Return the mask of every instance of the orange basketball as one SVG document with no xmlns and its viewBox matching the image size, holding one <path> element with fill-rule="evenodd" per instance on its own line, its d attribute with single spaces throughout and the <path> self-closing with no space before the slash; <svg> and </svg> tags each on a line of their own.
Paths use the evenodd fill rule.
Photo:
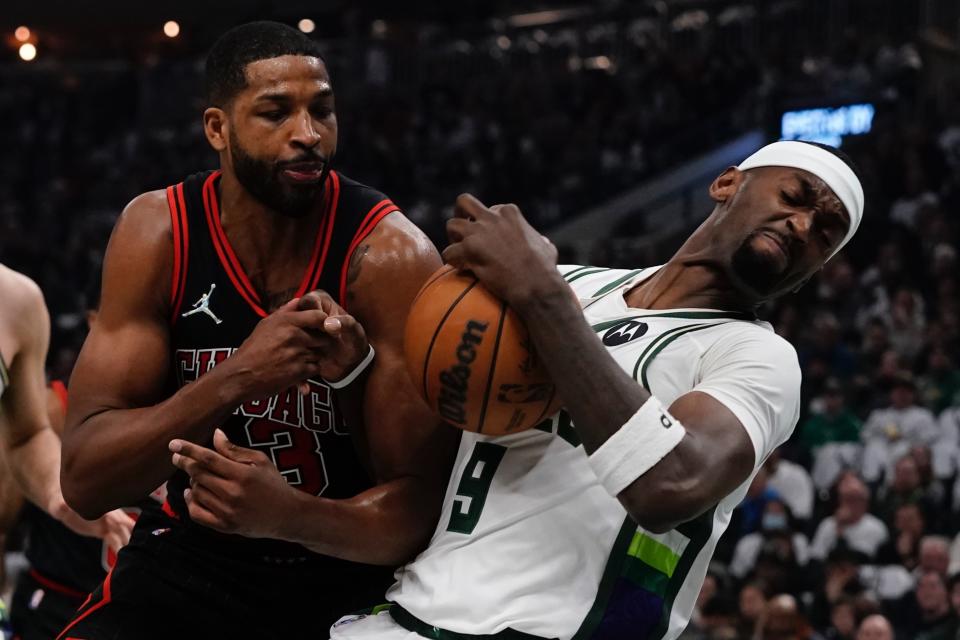
<svg viewBox="0 0 960 640">
<path fill-rule="evenodd" d="M 407 320 L 405 335 L 405 353 L 408 368 L 415 385 L 430 407 L 445 421 L 460 428 L 489 435 L 503 435 L 531 428 L 561 408 L 555 386 L 538 361 L 526 328 L 514 312 L 482 286 L 471 274 L 459 272 L 449 266 L 445 266 L 432 275 L 416 297 Z"/>
</svg>

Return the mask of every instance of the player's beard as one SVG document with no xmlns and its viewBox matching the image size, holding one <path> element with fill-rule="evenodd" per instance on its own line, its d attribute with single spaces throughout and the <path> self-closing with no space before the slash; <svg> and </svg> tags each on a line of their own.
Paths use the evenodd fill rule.
<svg viewBox="0 0 960 640">
<path fill-rule="evenodd" d="M 789 263 L 783 270 L 779 270 L 775 260 L 768 255 L 758 251 L 752 246 L 752 241 L 761 232 L 755 231 L 748 235 L 733 254 L 731 264 L 734 275 L 740 282 L 754 293 L 763 296 L 768 296 L 775 293 L 782 282 L 784 273 L 789 267 Z"/>
<path fill-rule="evenodd" d="M 295 185 L 284 182 L 279 175 L 282 168 L 275 164 L 257 158 L 245 151 L 233 131 L 230 131 L 230 154 L 234 172 L 241 185 L 257 200 L 270 209 L 284 216 L 295 218 L 301 218 L 310 214 L 315 208 L 317 202 L 323 192 L 325 182 L 330 169 L 329 157 L 326 161 L 322 177 L 317 183 Z M 298 159 L 298 161 L 319 161 L 323 158 L 315 154 L 310 156 Z"/>
</svg>

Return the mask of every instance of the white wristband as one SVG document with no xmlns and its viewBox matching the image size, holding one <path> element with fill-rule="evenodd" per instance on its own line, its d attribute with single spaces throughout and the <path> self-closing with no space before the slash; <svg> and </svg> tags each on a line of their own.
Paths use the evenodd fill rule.
<svg viewBox="0 0 960 640">
<path fill-rule="evenodd" d="M 634 481 L 655 465 L 679 444 L 686 432 L 682 424 L 669 414 L 656 397 L 651 396 L 630 419 L 587 458 L 599 480 L 608 492 L 615 497 Z"/>
<path fill-rule="evenodd" d="M 368 352 L 361 362 L 348 374 L 342 378 L 336 381 L 329 381 L 324 379 L 325 384 L 333 389 L 341 389 L 346 387 L 354 381 L 367 369 L 374 359 L 375 351 L 371 343 L 369 346 Z"/>
</svg>

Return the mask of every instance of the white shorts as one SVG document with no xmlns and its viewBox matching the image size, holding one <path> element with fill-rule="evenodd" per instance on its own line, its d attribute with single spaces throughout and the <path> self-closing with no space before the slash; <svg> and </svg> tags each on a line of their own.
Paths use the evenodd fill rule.
<svg viewBox="0 0 960 640">
<path fill-rule="evenodd" d="M 375 615 L 356 615 L 346 616 L 337 621 L 330 629 L 330 640 L 423 640 L 423 636 L 405 629 L 396 623 L 388 612 L 385 611 Z"/>
</svg>

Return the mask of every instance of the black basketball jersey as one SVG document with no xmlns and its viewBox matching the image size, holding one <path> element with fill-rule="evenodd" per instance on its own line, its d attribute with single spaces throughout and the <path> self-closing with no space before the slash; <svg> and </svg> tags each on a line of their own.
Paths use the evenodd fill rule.
<svg viewBox="0 0 960 640">
<path fill-rule="evenodd" d="M 31 503 L 26 502 L 21 517 L 26 528 L 25 553 L 31 567 L 31 573 L 37 582 L 48 588 L 72 596 L 82 598 L 95 589 L 113 565 L 116 556 L 101 539 L 79 535 Z M 123 509 L 133 517 L 138 518 L 142 512 L 160 513 L 163 491 L 159 489 L 154 494 L 138 502 L 136 506 Z M 66 412 L 66 389 L 62 382 L 54 381 L 51 385 Z"/>
<path fill-rule="evenodd" d="M 230 356 L 268 313 L 237 258 L 220 224 L 219 170 L 191 175 L 183 182 L 166 190 L 173 225 L 174 263 L 171 308 L 172 389 L 179 388 L 197 379 Z M 239 406 L 221 426 L 232 443 L 261 451 L 271 458 L 288 483 L 310 494 L 330 498 L 348 498 L 372 486 L 359 459 L 332 390 L 320 379 L 311 379 L 309 395 L 303 396 L 293 387 L 273 397 L 257 399 Z M 317 289 L 324 289 L 344 306 L 349 255 L 383 218 L 398 208 L 384 195 L 331 170 L 326 182 L 322 202 L 322 219 L 316 238 L 303 238 L 313 246 L 312 259 L 303 274 L 296 297 Z M 163 511 L 187 525 L 195 534 L 198 544 L 212 544 L 220 551 L 273 558 L 315 556 L 296 544 L 223 535 L 191 522 L 182 495 L 189 482 L 187 475 L 179 470 L 168 482 L 168 501 Z"/>
</svg>

